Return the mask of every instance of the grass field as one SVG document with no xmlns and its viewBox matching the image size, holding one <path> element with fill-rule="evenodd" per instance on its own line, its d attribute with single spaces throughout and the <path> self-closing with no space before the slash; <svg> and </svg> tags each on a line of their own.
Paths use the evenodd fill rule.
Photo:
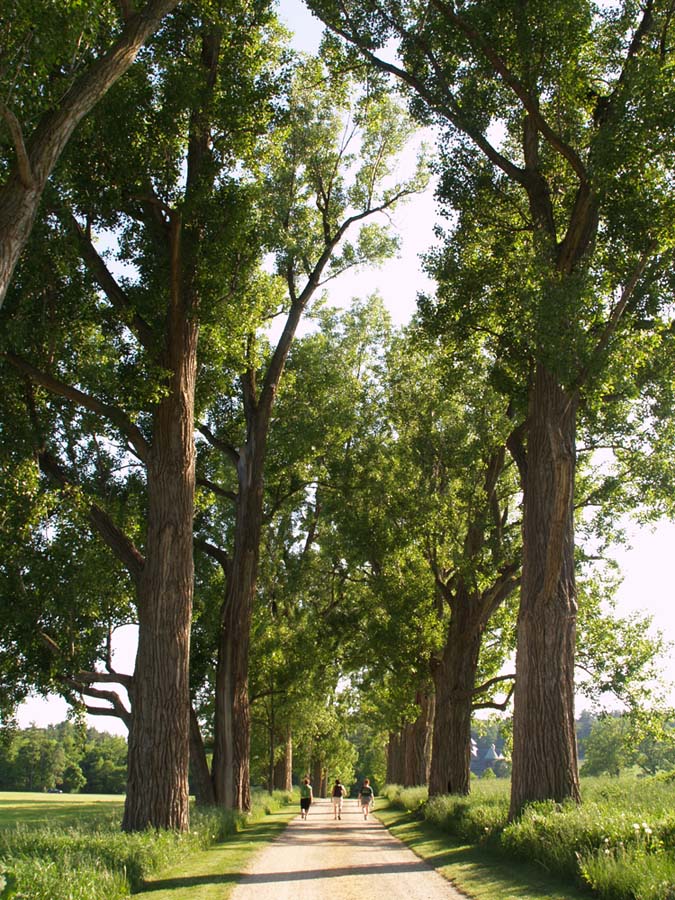
<svg viewBox="0 0 675 900">
<path fill-rule="evenodd" d="M 19 824 L 27 825 L 57 823 L 68 825 L 99 817 L 102 811 L 109 813 L 119 811 L 120 821 L 123 813 L 124 797 L 119 795 L 54 794 L 36 793 L 0 792 L 0 829 Z"/>
<path fill-rule="evenodd" d="M 225 900 L 253 853 L 275 837 L 298 811 L 288 804 L 289 795 L 279 792 L 272 796 L 254 791 L 252 815 L 247 816 L 226 810 L 192 810 L 190 834 L 151 831 L 127 834 L 120 831 L 124 798 L 119 796 L 0 793 L 0 896 L 27 900 L 126 900 L 131 894 L 159 900 L 179 897 L 183 900 Z"/>
</svg>

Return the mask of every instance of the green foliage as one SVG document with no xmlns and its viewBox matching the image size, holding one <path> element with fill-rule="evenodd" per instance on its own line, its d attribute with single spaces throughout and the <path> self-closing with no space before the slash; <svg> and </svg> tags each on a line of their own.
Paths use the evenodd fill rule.
<svg viewBox="0 0 675 900">
<path fill-rule="evenodd" d="M 0 789 L 18 791 L 44 791 L 58 789 L 67 793 L 83 791 L 87 793 L 116 794 L 123 792 L 126 781 L 126 761 L 127 747 L 125 739 L 89 729 L 84 734 L 72 723 L 66 722 L 59 725 L 41 729 L 35 727 L 13 731 L 0 746 Z"/>
<path fill-rule="evenodd" d="M 636 766 L 652 776 L 658 771 L 672 771 L 675 767 L 675 736 L 672 711 L 659 711 L 638 708 L 627 714 L 607 714 L 596 719 L 583 745 L 584 759 L 582 775 L 599 775 L 605 773 L 616 776 L 623 770 Z"/>
</svg>

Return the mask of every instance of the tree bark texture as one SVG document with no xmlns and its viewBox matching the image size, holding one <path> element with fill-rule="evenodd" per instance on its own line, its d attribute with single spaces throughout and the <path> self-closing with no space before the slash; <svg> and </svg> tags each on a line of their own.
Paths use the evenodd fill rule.
<svg viewBox="0 0 675 900">
<path fill-rule="evenodd" d="M 405 776 L 405 772 L 403 752 L 402 732 L 389 732 L 387 751 L 387 760 L 386 779 L 388 784 L 403 784 Z"/>
<path fill-rule="evenodd" d="M 435 690 L 435 708 L 433 734 L 433 746 L 429 782 L 429 796 L 448 794 L 468 795 L 470 791 L 471 731 L 472 701 L 484 624 L 482 620 L 482 604 L 472 605 L 468 597 L 464 597 L 453 604 L 445 645 L 441 658 L 434 661 L 432 667 Z"/>
<path fill-rule="evenodd" d="M 260 447 L 254 438 L 241 449 L 238 469 L 239 479 L 234 550 L 223 609 L 216 683 L 216 708 L 214 734 L 213 780 L 218 804 L 247 812 L 250 808 L 250 710 L 248 690 L 248 675 L 251 619 L 257 579 L 263 504 L 263 479 L 264 443 Z"/>
<path fill-rule="evenodd" d="M 130 17 L 118 39 L 106 54 L 91 66 L 66 94 L 56 109 L 44 115 L 25 147 L 25 161 L 19 159 L 0 191 L 0 307 L 3 302 L 15 267 L 30 234 L 45 185 L 76 127 L 109 89 L 131 66 L 144 43 L 157 29 L 163 17 L 178 5 L 178 0 L 152 0 L 138 13 Z"/>
<path fill-rule="evenodd" d="M 132 832 L 150 827 L 185 830 L 189 829 L 188 780 L 191 708 L 188 675 L 194 571 L 193 566 L 193 533 L 195 458 L 193 430 L 196 365 L 197 325 L 176 318 L 169 340 L 168 354 L 174 366 L 170 392 L 157 409 L 147 470 L 148 496 L 146 555 L 138 586 L 138 646 L 132 693 L 132 716 L 129 738 L 128 779 L 123 828 Z"/>
<path fill-rule="evenodd" d="M 574 533 L 573 510 L 575 472 L 576 396 L 568 394 L 544 366 L 538 364 L 530 395 L 528 423 L 527 470 L 525 474 L 523 528 L 524 555 L 518 630 L 514 708 L 513 768 L 510 816 L 515 818 L 528 802 L 546 799 L 561 801 L 567 799 L 580 800 L 574 722 L 574 663 L 577 608 L 574 569 Z"/>
<path fill-rule="evenodd" d="M 402 783 L 405 787 L 412 787 L 427 784 L 429 780 L 435 701 L 434 693 L 424 690 L 419 690 L 416 696 L 416 701 L 420 711 L 415 721 L 406 725 L 403 730 L 404 760 L 404 775 Z"/>
<path fill-rule="evenodd" d="M 194 793 L 197 806 L 213 806 L 215 802 L 215 795 L 199 723 L 192 707 L 190 713 L 190 785 L 192 793 Z"/>
</svg>

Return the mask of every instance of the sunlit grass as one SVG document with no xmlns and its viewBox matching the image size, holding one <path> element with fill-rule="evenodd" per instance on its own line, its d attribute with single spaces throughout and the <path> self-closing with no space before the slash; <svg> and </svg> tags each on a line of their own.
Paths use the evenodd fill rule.
<svg viewBox="0 0 675 900">
<path fill-rule="evenodd" d="M 224 854 L 231 858 L 232 882 L 238 859 L 248 857 L 259 843 L 274 836 L 296 812 L 287 806 L 288 795 L 278 792 L 273 798 L 255 791 L 253 797 L 254 810 L 250 816 L 227 809 L 192 810 L 190 833 L 150 830 L 125 835 L 120 828 L 124 798 L 80 795 L 0 794 L 0 896 L 4 890 L 3 879 L 16 884 L 17 898 L 36 900 L 122 900 L 154 879 L 153 900 L 161 897 L 163 879 L 170 885 L 178 879 L 182 898 L 224 897 Z M 281 807 L 285 810 L 266 830 L 263 825 L 257 834 L 251 831 L 251 824 Z M 238 838 L 245 828 L 250 832 L 242 843 Z M 230 843 L 241 846 L 235 854 L 230 853 Z M 221 893 L 203 893 L 209 885 Z M 217 844 L 222 850 L 221 856 L 212 851 Z M 192 894 L 192 886 L 199 886 L 201 892 Z"/>
</svg>

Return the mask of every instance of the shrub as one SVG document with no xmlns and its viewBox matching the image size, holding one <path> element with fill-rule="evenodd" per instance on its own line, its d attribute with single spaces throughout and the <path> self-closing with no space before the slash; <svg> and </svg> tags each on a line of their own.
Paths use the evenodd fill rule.
<svg viewBox="0 0 675 900">
<path fill-rule="evenodd" d="M 424 804 L 427 800 L 428 796 L 428 790 L 426 786 L 419 786 L 407 788 L 400 785 L 385 785 L 382 791 L 382 795 L 387 799 L 394 808 L 403 809 L 409 812 L 417 812 Z"/>
<path fill-rule="evenodd" d="M 475 843 L 488 841 L 499 835 L 505 824 L 509 808 L 497 800 L 487 798 L 479 799 L 447 795 L 431 798 L 424 807 L 424 818 L 462 841 Z"/>
</svg>

